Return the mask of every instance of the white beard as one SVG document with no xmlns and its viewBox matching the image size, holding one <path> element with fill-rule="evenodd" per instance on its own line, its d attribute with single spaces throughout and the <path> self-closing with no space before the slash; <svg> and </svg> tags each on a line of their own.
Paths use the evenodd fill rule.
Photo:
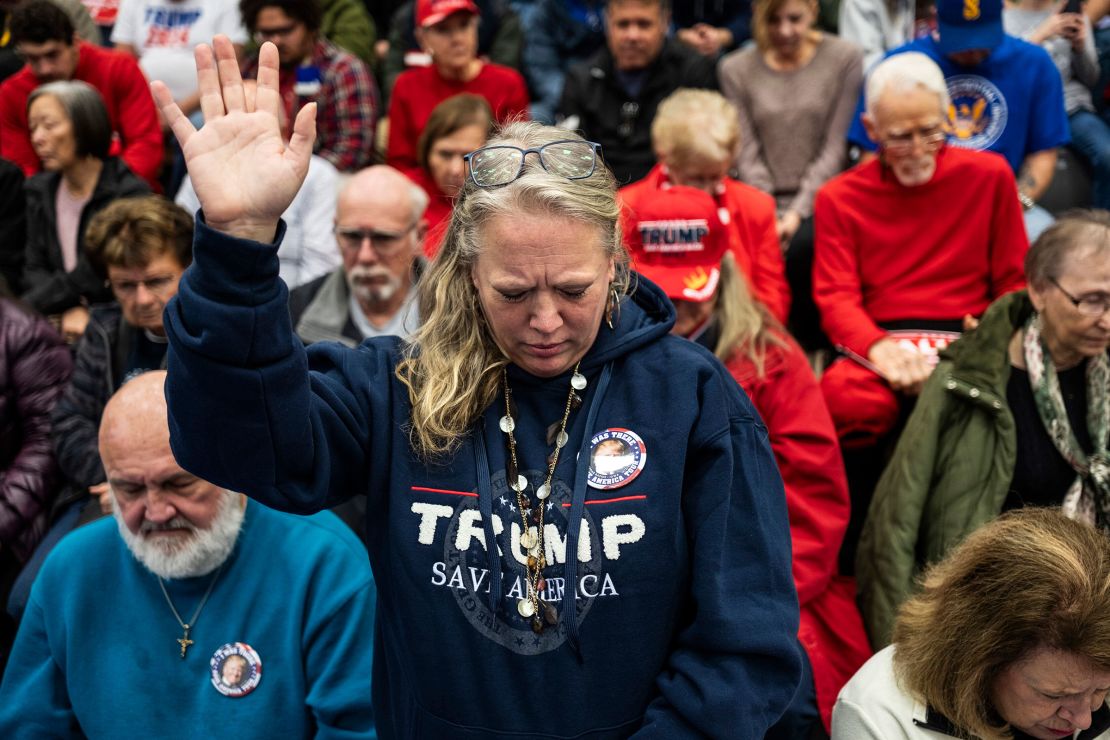
<svg viewBox="0 0 1110 740">
<path fill-rule="evenodd" d="M 347 280 L 349 289 L 362 304 L 383 304 L 392 299 L 402 288 L 402 281 L 384 267 L 376 266 L 369 267 L 355 266 L 347 274 Z M 377 283 L 368 285 L 361 282 L 365 278 L 386 278 L 385 283 Z"/>
<path fill-rule="evenodd" d="M 224 563 L 234 547 L 244 518 L 244 508 L 240 503 L 240 495 L 224 490 L 219 502 L 217 512 L 208 528 L 199 528 L 180 515 L 160 526 L 144 521 L 139 533 L 133 533 L 124 522 L 114 494 L 110 496 L 113 512 L 120 534 L 131 553 L 150 571 L 163 579 L 177 579 L 201 576 L 210 573 Z M 170 528 L 182 528 L 191 531 L 190 536 L 179 538 L 149 538 L 147 532 Z"/>
</svg>

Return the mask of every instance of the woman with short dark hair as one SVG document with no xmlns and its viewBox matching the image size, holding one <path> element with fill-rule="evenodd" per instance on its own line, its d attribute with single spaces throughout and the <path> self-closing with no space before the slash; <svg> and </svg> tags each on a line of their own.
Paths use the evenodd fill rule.
<svg viewBox="0 0 1110 740">
<path fill-rule="evenodd" d="M 88 304 L 112 299 L 103 274 L 90 263 L 85 251 L 84 230 L 90 218 L 118 197 L 147 193 L 149 187 L 129 170 L 122 160 L 108 155 L 113 135 L 109 117 L 98 91 L 81 81 L 59 81 L 37 88 L 28 99 L 28 119 L 31 143 L 45 170 L 26 181 L 27 233 L 22 298 L 39 312 L 50 315 L 60 314 L 63 337 L 72 342 L 83 332 L 88 319 Z"/>
</svg>

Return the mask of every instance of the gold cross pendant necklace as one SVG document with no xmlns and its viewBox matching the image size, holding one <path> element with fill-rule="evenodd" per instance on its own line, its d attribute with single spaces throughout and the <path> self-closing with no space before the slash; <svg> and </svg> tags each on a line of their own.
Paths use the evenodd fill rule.
<svg viewBox="0 0 1110 740">
<path fill-rule="evenodd" d="M 183 630 L 183 636 L 175 641 L 180 645 L 180 658 L 185 659 L 188 647 L 195 643 L 189 637 L 190 630 L 194 627 L 199 616 L 213 590 L 222 569 L 222 565 L 217 570 L 192 617 L 188 623 L 184 622 L 173 603 L 166 589 L 163 579 L 159 576 L 157 578 L 163 594 L 173 614 Z"/>
</svg>

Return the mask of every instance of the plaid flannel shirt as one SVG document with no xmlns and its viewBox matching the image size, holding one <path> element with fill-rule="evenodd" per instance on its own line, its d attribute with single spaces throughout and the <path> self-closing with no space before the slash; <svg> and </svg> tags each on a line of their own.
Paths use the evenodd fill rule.
<svg viewBox="0 0 1110 740">
<path fill-rule="evenodd" d="M 317 135 L 315 153 L 331 162 L 340 172 L 353 172 L 370 164 L 374 153 L 374 141 L 379 109 L 378 91 L 371 72 L 365 63 L 326 40 L 318 39 L 314 48 L 311 65 L 320 70 L 320 88 L 315 93 L 299 95 L 294 91 L 298 67 L 281 67 L 279 74 L 279 84 L 286 115 L 284 135 L 289 138 L 296 111 L 310 102 L 317 102 Z M 243 71 L 245 77 L 256 78 L 258 58 L 256 53 L 244 62 Z"/>
</svg>

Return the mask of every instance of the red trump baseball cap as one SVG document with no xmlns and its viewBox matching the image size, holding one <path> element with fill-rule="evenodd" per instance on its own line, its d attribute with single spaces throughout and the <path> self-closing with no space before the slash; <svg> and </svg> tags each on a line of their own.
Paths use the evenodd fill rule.
<svg viewBox="0 0 1110 740">
<path fill-rule="evenodd" d="M 417 0 L 416 11 L 416 26 L 421 29 L 438 24 L 454 13 L 464 12 L 469 14 L 480 15 L 479 7 L 471 0 Z"/>
<path fill-rule="evenodd" d="M 625 205 L 623 219 L 625 243 L 630 255 L 633 269 L 656 284 L 673 300 L 704 302 L 713 299 L 719 282 L 721 261 L 729 246 L 728 232 L 719 217 L 717 204 L 709 194 L 695 188 L 676 185 L 651 191 Z"/>
</svg>

